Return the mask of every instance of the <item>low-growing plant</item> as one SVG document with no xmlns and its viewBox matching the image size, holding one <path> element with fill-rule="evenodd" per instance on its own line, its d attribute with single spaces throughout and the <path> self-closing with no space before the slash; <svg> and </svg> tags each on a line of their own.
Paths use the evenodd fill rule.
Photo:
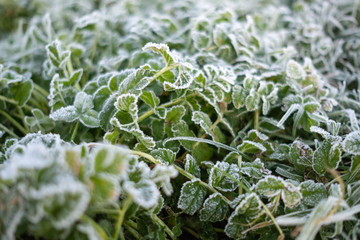
<svg viewBox="0 0 360 240">
<path fill-rule="evenodd" d="M 360 111 L 359 79 L 360 63 L 360 2 L 356 0 L 328 1 L 316 0 L 300 1 L 224 1 L 106 0 L 0 1 L 0 238 L 5 240 L 24 239 L 289 239 L 358 239 L 360 203 L 360 130 L 358 122 Z"/>
</svg>

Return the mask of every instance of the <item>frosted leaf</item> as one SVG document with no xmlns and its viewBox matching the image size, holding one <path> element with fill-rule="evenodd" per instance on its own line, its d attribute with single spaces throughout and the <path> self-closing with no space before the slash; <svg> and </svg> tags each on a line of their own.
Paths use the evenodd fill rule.
<svg viewBox="0 0 360 240">
<path fill-rule="evenodd" d="M 133 197 L 134 202 L 140 206 L 147 209 L 153 207 L 157 204 L 160 193 L 155 183 L 151 181 L 147 180 L 140 180 L 140 181 L 136 183 L 134 182 L 128 181 L 124 183 L 123 187 L 126 192 Z"/>
<path fill-rule="evenodd" d="M 86 112 L 82 113 L 79 119 L 81 123 L 85 126 L 90 128 L 94 128 L 98 127 L 100 123 L 98 117 L 98 113 L 94 110 L 91 109 Z"/>
<path fill-rule="evenodd" d="M 272 172 L 266 169 L 265 169 L 264 165 L 258 157 L 254 162 L 242 162 L 240 169 L 240 172 L 243 174 L 247 175 L 247 176 L 260 179 L 264 175 L 270 174 Z"/>
<path fill-rule="evenodd" d="M 266 148 L 260 143 L 247 140 L 244 140 L 241 145 L 238 146 L 237 149 L 242 152 L 245 153 L 252 153 L 261 152 L 261 153 L 266 151 Z"/>
<path fill-rule="evenodd" d="M 329 134 L 330 136 L 330 133 L 319 127 L 315 126 L 311 126 L 310 129 L 311 132 L 317 133 L 324 137 L 328 136 Z"/>
<path fill-rule="evenodd" d="M 180 105 L 176 106 L 175 106 L 168 110 L 167 109 L 165 120 L 169 123 L 174 123 L 180 121 L 185 114 L 186 110 L 184 106 Z"/>
<path fill-rule="evenodd" d="M 347 109 L 346 111 L 348 115 L 350 122 L 351 127 L 353 131 L 359 131 L 360 129 L 359 130 L 358 120 L 356 116 L 355 111 L 351 109 Z"/>
<path fill-rule="evenodd" d="M 205 133 L 212 136 L 211 127 L 212 127 L 212 123 L 208 115 L 203 112 L 199 111 L 194 111 L 192 114 L 192 118 L 191 120 L 195 122 L 195 123 L 200 125 L 205 132 Z"/>
<path fill-rule="evenodd" d="M 75 180 L 71 176 L 63 175 L 56 178 L 56 182 L 42 185 L 39 189 L 33 188 L 29 188 L 29 198 L 36 201 L 43 209 L 45 215 L 49 218 L 52 225 L 57 229 L 64 229 L 70 226 L 82 216 L 88 205 L 90 199 L 90 195 L 85 185 Z M 61 205 L 61 209 L 57 207 Z"/>
<path fill-rule="evenodd" d="M 69 106 L 61 108 L 50 114 L 50 118 L 56 121 L 61 121 L 72 122 L 78 119 L 79 115 L 76 108 L 73 106 Z"/>
<path fill-rule="evenodd" d="M 122 111 L 129 112 L 133 119 L 136 121 L 138 112 L 138 108 L 137 103 L 138 100 L 137 96 L 133 94 L 127 93 L 128 94 L 123 94 L 119 96 L 116 100 L 115 106 L 118 110 Z"/>
<path fill-rule="evenodd" d="M 288 182 L 286 182 L 284 189 L 281 194 L 282 199 L 286 207 L 291 208 L 292 208 L 298 205 L 300 202 L 302 198 L 302 195 L 299 187 L 296 187 L 292 184 Z"/>
<path fill-rule="evenodd" d="M 172 183 L 171 185 L 170 178 L 175 178 L 178 174 L 177 170 L 172 166 L 156 165 L 154 169 L 151 171 L 150 176 L 151 180 L 156 183 L 158 183 L 161 185 L 160 186 L 166 195 L 169 196 L 172 194 L 173 190 Z"/>
<path fill-rule="evenodd" d="M 185 183 L 182 187 L 180 195 L 178 202 L 178 208 L 182 209 L 186 214 L 192 215 L 200 208 L 203 202 L 207 192 L 205 187 L 201 185 L 199 180 L 194 179 L 191 181 L 189 181 Z"/>
<path fill-rule="evenodd" d="M 273 197 L 279 195 L 284 188 L 286 183 L 279 177 L 272 176 L 268 176 L 263 179 L 262 179 L 257 183 L 255 187 L 256 191 L 263 195 L 267 197 Z"/>
<path fill-rule="evenodd" d="M 238 183 L 224 174 L 224 172 L 232 176 L 233 178 L 238 179 L 240 178 L 239 173 L 239 169 L 237 165 L 235 164 L 230 164 L 226 162 L 217 162 L 213 168 L 211 170 L 209 176 L 209 184 L 219 190 L 229 192 L 229 191 L 233 191 L 238 187 Z"/>
<path fill-rule="evenodd" d="M 177 62 L 178 61 L 176 57 L 171 53 L 169 48 L 168 45 L 164 44 L 160 44 L 149 42 L 143 47 L 143 51 L 150 49 L 154 52 L 162 55 L 165 61 L 166 65 L 167 66 L 171 65 Z"/>
<path fill-rule="evenodd" d="M 313 155 L 313 163 L 312 165 L 314 170 L 320 175 L 324 175 L 327 169 L 336 169 L 338 166 L 341 160 L 341 138 L 339 137 L 330 137 L 332 138 L 325 139 L 321 144 L 315 151 Z"/>
<path fill-rule="evenodd" d="M 152 137 L 145 135 L 143 131 L 139 129 L 132 126 L 132 123 L 130 126 L 126 126 L 120 123 L 118 119 L 117 118 L 113 118 L 109 121 L 111 121 L 111 124 L 119 128 L 119 129 L 129 133 L 136 137 L 139 143 L 140 143 L 148 149 L 152 149 L 155 145 L 155 143 Z"/>
<path fill-rule="evenodd" d="M 314 206 L 320 202 L 323 199 L 327 197 L 327 192 L 325 187 L 324 184 L 320 183 L 316 183 L 312 180 L 308 180 L 303 182 L 300 184 L 300 191 L 303 197 L 302 202 L 303 203 L 309 206 Z"/>
<path fill-rule="evenodd" d="M 250 92 L 247 96 L 245 100 L 246 109 L 249 111 L 253 111 L 258 109 L 260 102 L 260 95 L 253 89 L 252 88 Z"/>
<path fill-rule="evenodd" d="M 80 92 L 76 95 L 73 106 L 78 110 L 78 112 L 82 113 L 86 112 L 94 107 L 93 103 L 92 96 L 87 94 L 84 92 Z"/>
<path fill-rule="evenodd" d="M 56 40 L 46 46 L 47 54 L 50 60 L 50 61 L 54 67 L 63 69 L 64 68 L 66 63 L 70 57 L 71 53 L 70 51 L 63 51 L 61 46 L 61 42 L 60 41 L 56 39 Z"/>
<path fill-rule="evenodd" d="M 195 159 L 189 154 L 187 154 L 185 159 L 184 162 L 185 162 L 184 165 L 185 171 L 189 172 L 190 173 L 195 176 L 195 177 L 200 178 L 201 174 L 201 172 L 200 168 L 197 163 Z"/>
<path fill-rule="evenodd" d="M 346 136 L 342 144 L 345 152 L 355 155 L 360 155 L 360 132 L 358 131 L 354 131 L 356 132 L 352 132 L 347 135 Z"/>
<path fill-rule="evenodd" d="M 268 140 L 269 138 L 268 136 L 258 131 L 258 130 L 253 129 L 248 132 L 246 138 L 245 136 L 245 140 L 248 140 L 258 142 L 262 142 Z"/>
<path fill-rule="evenodd" d="M 202 221 L 206 221 L 215 222 L 224 220 L 229 208 L 227 204 L 221 197 L 219 193 L 215 193 L 211 195 L 205 200 L 203 208 L 200 211 L 200 220 Z"/>
<path fill-rule="evenodd" d="M 162 148 L 161 148 L 151 151 L 151 155 L 156 159 L 163 164 L 170 165 L 175 161 L 175 158 L 176 156 L 174 152 L 168 149 Z"/>
<path fill-rule="evenodd" d="M 306 74 L 302 66 L 298 63 L 293 60 L 291 60 L 287 63 L 286 70 L 286 74 L 289 78 L 297 80 L 301 80 L 305 78 Z"/>
<path fill-rule="evenodd" d="M 0 138 L 6 133 L 4 131 L 0 131 Z"/>
<path fill-rule="evenodd" d="M 243 238 L 246 236 L 242 232 L 247 228 L 249 223 L 253 222 L 261 213 L 260 211 L 261 207 L 260 198 L 255 194 L 253 193 L 246 196 L 240 203 L 233 212 L 229 218 L 226 226 L 225 227 L 225 231 L 226 235 L 232 238 L 237 239 Z"/>
</svg>

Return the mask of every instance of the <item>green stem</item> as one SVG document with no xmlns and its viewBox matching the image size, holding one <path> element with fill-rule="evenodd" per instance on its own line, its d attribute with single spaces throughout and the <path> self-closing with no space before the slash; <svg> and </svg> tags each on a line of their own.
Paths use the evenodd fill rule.
<svg viewBox="0 0 360 240">
<path fill-rule="evenodd" d="M 71 142 L 72 140 L 73 142 L 76 136 L 79 125 L 79 121 L 77 121 L 72 133 L 72 135 L 70 141 Z"/>
<path fill-rule="evenodd" d="M 14 100 L 8 98 L 4 96 L 0 95 L 0 100 L 2 100 L 9 103 L 16 105 L 18 105 L 18 102 Z M 25 104 L 25 105 L 21 107 L 23 107 L 28 110 L 31 111 L 33 108 Z"/>
<path fill-rule="evenodd" d="M 156 78 L 160 76 L 164 73 L 174 68 L 179 66 L 178 64 L 174 64 L 174 65 L 167 66 L 162 69 L 154 75 L 150 81 L 151 82 L 156 79 Z"/>
<path fill-rule="evenodd" d="M 182 102 L 185 99 L 178 98 L 180 99 L 177 99 L 173 101 L 160 105 L 159 108 L 164 108 L 172 106 Z M 151 109 L 140 116 L 137 121 L 138 123 L 150 116 L 154 113 L 154 109 Z"/>
<path fill-rule="evenodd" d="M 258 130 L 259 126 L 259 109 L 256 109 L 254 113 L 254 129 L 257 130 Z"/>
<path fill-rule="evenodd" d="M 25 135 L 28 133 L 24 127 L 20 124 L 13 118 L 7 113 L 1 110 L 0 109 L 0 114 L 7 118 L 12 124 L 16 127 Z"/>
<path fill-rule="evenodd" d="M 124 223 L 124 226 L 128 232 L 129 231 L 136 239 L 140 239 L 142 238 L 141 234 L 136 231 L 136 229 L 135 229 L 130 225 L 128 223 Z"/>
<path fill-rule="evenodd" d="M 119 211 L 118 219 L 117 220 L 115 230 L 113 237 L 113 240 L 117 240 L 118 239 L 121 228 L 122 225 L 124 220 L 125 214 L 128 209 L 131 205 L 133 201 L 132 198 L 133 197 L 129 195 L 125 200 L 122 207 Z"/>
<path fill-rule="evenodd" d="M 185 230 L 197 239 L 200 239 L 200 235 L 195 232 L 195 231 L 188 227 L 184 227 Z"/>
<path fill-rule="evenodd" d="M 152 219 L 160 225 L 160 226 L 164 228 L 166 233 L 171 237 L 172 240 L 177 239 L 177 238 L 173 232 L 169 228 L 157 215 L 153 214 L 152 215 Z"/>
<path fill-rule="evenodd" d="M 19 138 L 19 136 L 14 133 L 14 132 L 10 130 L 2 124 L 0 122 L 0 128 L 1 128 L 10 135 L 15 138 Z"/>
<path fill-rule="evenodd" d="M 97 232 L 100 236 L 101 239 L 107 239 L 108 237 L 103 228 L 91 218 L 86 215 L 84 215 L 81 217 L 82 221 L 87 222 L 91 225 L 93 226 L 93 227 Z"/>
<path fill-rule="evenodd" d="M 31 131 L 30 130 L 29 127 L 25 122 L 25 115 L 23 111 L 20 107 L 17 107 L 20 117 L 18 118 L 22 119 L 23 126 L 24 126 L 27 132 Z"/>
<path fill-rule="evenodd" d="M 34 89 L 41 93 L 43 96 L 48 97 L 49 93 L 43 88 L 38 85 L 39 84 L 33 83 Z"/>
</svg>

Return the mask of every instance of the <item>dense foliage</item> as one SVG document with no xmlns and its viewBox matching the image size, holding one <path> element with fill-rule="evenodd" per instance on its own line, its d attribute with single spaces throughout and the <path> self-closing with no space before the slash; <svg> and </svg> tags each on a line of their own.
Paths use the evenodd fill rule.
<svg viewBox="0 0 360 240">
<path fill-rule="evenodd" d="M 120 0 L 0 0 L 0 238 L 5 240 L 24 239 L 240 239 L 358 239 L 360 235 L 360 131 L 358 120 L 360 112 L 360 2 L 356 0 L 260 0 L 256 1 L 218 0 Z"/>
</svg>

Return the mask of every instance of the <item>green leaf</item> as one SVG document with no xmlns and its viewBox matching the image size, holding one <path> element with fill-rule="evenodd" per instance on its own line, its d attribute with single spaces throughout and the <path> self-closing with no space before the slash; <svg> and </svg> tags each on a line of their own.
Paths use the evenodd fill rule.
<svg viewBox="0 0 360 240">
<path fill-rule="evenodd" d="M 151 155 L 156 159 L 162 163 L 167 165 L 171 165 L 175 160 L 176 154 L 172 151 L 168 149 L 164 148 L 158 148 L 158 149 L 151 151 Z"/>
<path fill-rule="evenodd" d="M 263 175 L 266 175 L 271 173 L 272 172 L 266 169 L 265 169 L 264 165 L 258 157 L 254 162 L 242 162 L 241 164 L 240 171 L 241 173 L 253 178 L 259 179 L 263 177 Z"/>
<path fill-rule="evenodd" d="M 344 151 L 350 154 L 356 155 L 360 155 L 360 132 L 358 131 L 354 131 L 356 132 L 352 132 L 347 135 L 346 136 L 343 142 L 343 147 Z"/>
<path fill-rule="evenodd" d="M 302 66 L 298 63 L 293 60 L 290 60 L 287 64 L 286 69 L 286 73 L 287 77 L 291 78 L 292 79 L 298 80 L 302 80 L 305 78 L 306 74 Z"/>
<path fill-rule="evenodd" d="M 211 169 L 209 177 L 209 184 L 215 188 L 219 190 L 229 192 L 229 191 L 233 191 L 238 187 L 238 183 L 224 174 L 224 172 L 230 175 L 235 179 L 239 179 L 239 169 L 237 165 L 235 164 L 230 164 L 226 162 L 217 162 L 213 168 Z"/>
<path fill-rule="evenodd" d="M 273 197 L 278 195 L 281 193 L 285 186 L 285 183 L 281 178 L 273 176 L 268 176 L 263 179 L 262 179 L 257 183 L 255 187 L 257 192 L 269 198 L 269 197 Z"/>
<path fill-rule="evenodd" d="M 341 138 L 337 137 L 332 137 L 334 138 L 329 138 L 324 140 L 321 144 L 315 151 L 313 157 L 313 168 L 319 175 L 323 175 L 325 174 L 327 169 L 335 169 L 339 166 L 338 165 L 341 160 L 341 148 L 340 150 L 341 144 Z"/>
<path fill-rule="evenodd" d="M 141 101 L 142 100 L 148 105 L 153 108 L 155 108 L 160 102 L 159 98 L 157 97 L 153 91 L 148 91 L 150 92 L 144 91 L 143 91 L 140 97 Z"/>
<path fill-rule="evenodd" d="M 229 218 L 227 225 L 225 227 L 225 231 L 226 235 L 232 238 L 237 239 L 243 238 L 246 236 L 242 233 L 247 227 L 248 229 L 248 224 L 253 222 L 261 213 L 261 205 L 259 197 L 253 193 L 246 196 L 240 203 L 233 212 Z"/>
<path fill-rule="evenodd" d="M 127 194 L 131 195 L 135 203 L 144 208 L 147 209 L 151 208 L 157 205 L 159 197 L 160 197 L 160 193 L 155 183 L 149 180 L 148 180 L 143 179 L 136 183 L 131 181 L 129 181 L 125 182 L 123 187 Z"/>
<path fill-rule="evenodd" d="M 70 57 L 71 53 L 70 51 L 63 51 L 62 48 L 61 43 L 59 40 L 55 40 L 46 46 L 47 54 L 50 61 L 55 68 L 59 68 L 64 69 L 66 63 Z"/>
<path fill-rule="evenodd" d="M 203 112 L 199 111 L 193 111 L 192 116 L 192 121 L 193 121 L 197 124 L 199 124 L 204 131 L 209 135 L 212 135 L 211 129 L 212 123 L 208 115 Z"/>
<path fill-rule="evenodd" d="M 167 123 L 175 123 L 180 121 L 185 114 L 185 107 L 184 107 L 181 105 L 177 106 L 175 106 L 171 108 L 171 109 L 166 112 L 166 116 L 165 119 Z"/>
<path fill-rule="evenodd" d="M 158 54 L 162 55 L 165 61 L 167 67 L 168 66 L 172 65 L 177 62 L 177 60 L 170 51 L 169 47 L 165 44 L 160 44 L 148 42 L 143 48 L 143 51 L 151 49 L 153 52 Z"/>
<path fill-rule="evenodd" d="M 244 88 L 239 85 L 235 85 L 233 88 L 232 97 L 232 101 L 235 108 L 238 109 L 244 106 L 246 101 L 246 97 L 248 93 L 247 92 Z"/>
<path fill-rule="evenodd" d="M 227 204 L 221 197 L 219 193 L 215 193 L 211 195 L 205 200 L 203 208 L 200 211 L 200 220 L 203 221 L 215 222 L 224 220 L 229 208 Z"/>
<path fill-rule="evenodd" d="M 180 196 L 178 202 L 178 208 L 182 209 L 186 214 L 193 215 L 201 206 L 203 202 L 206 195 L 206 189 L 205 187 L 201 185 L 199 180 L 194 179 L 194 180 L 186 182 L 183 186 L 181 190 Z"/>
<path fill-rule="evenodd" d="M 189 154 L 187 154 L 185 159 L 184 162 L 185 162 L 184 165 L 185 171 L 189 172 L 190 173 L 195 176 L 195 177 L 200 178 L 201 174 L 201 172 L 200 168 L 197 163 L 195 159 Z"/>
<path fill-rule="evenodd" d="M 317 205 L 319 202 L 327 197 L 327 192 L 325 187 L 324 184 L 320 183 L 316 183 L 312 180 L 308 180 L 303 182 L 300 184 L 300 191 L 303 197 L 302 201 L 305 205 L 313 207 Z"/>
</svg>

